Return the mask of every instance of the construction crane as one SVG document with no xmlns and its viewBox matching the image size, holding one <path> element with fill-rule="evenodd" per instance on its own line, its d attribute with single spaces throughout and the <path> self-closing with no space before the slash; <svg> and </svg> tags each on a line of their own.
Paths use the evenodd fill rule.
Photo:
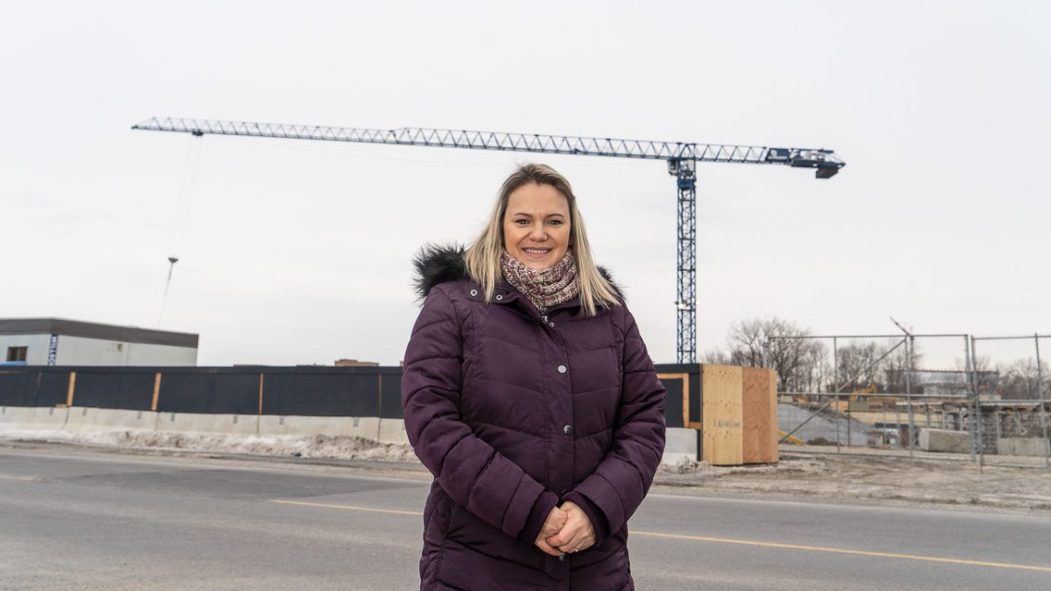
<svg viewBox="0 0 1051 591">
<path fill-rule="evenodd" d="M 666 161 L 668 173 L 677 179 L 677 188 L 677 359 L 679 363 L 696 363 L 696 163 L 701 162 L 716 162 L 777 165 L 815 169 L 817 179 L 829 179 L 846 164 L 832 150 L 764 147 L 686 142 L 652 141 L 571 136 L 407 127 L 391 129 L 348 128 L 342 127 L 172 118 L 152 118 L 133 126 L 132 130 L 145 130 L 188 133 L 200 137 L 206 134 L 376 144 L 419 146 L 611 157 Z"/>
</svg>

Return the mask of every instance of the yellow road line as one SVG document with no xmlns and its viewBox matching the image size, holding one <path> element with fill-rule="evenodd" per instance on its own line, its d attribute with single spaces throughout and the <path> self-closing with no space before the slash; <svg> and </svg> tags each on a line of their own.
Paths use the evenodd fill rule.
<svg viewBox="0 0 1051 591">
<path fill-rule="evenodd" d="M 629 535 L 666 539 L 742 545 L 758 547 L 806 551 L 860 556 L 964 565 L 989 567 L 1051 573 L 1051 567 L 1021 564 L 983 561 L 922 555 L 886 552 L 855 550 L 827 547 L 726 538 L 673 534 L 632 530 Z"/>
<path fill-rule="evenodd" d="M 387 509 L 382 509 L 358 506 L 318 503 L 278 499 L 271 499 L 270 501 L 276 503 L 303 506 L 325 508 L 352 511 L 368 512 L 399 515 L 420 517 L 424 514 L 421 512 Z"/>
<path fill-rule="evenodd" d="M 839 548 L 728 538 L 688 535 L 632 530 L 629 535 L 673 540 L 728 544 L 779 549 L 904 560 L 908 560 L 949 564 L 1020 570 L 1045 573 L 1051 573 L 1051 567 L 1021 564 L 973 560 L 922 555 L 874 551 L 854 550 Z M 318 503 L 278 499 L 270 499 L 275 503 L 342 510 L 367 512 L 419 517 L 424 515 L 420 512 L 335 504 Z"/>
<path fill-rule="evenodd" d="M 37 479 L 34 477 L 14 476 L 6 475 L 0 475 L 0 479 L 16 480 L 21 481 L 33 481 Z"/>
</svg>

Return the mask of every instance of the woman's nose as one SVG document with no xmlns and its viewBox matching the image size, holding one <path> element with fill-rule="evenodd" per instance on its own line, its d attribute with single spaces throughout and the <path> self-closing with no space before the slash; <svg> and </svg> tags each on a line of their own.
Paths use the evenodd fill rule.
<svg viewBox="0 0 1051 591">
<path fill-rule="evenodd" d="M 546 239 L 546 229 L 543 224 L 535 224 L 531 229 L 529 235 L 530 238 L 536 241 L 542 241 Z"/>
</svg>

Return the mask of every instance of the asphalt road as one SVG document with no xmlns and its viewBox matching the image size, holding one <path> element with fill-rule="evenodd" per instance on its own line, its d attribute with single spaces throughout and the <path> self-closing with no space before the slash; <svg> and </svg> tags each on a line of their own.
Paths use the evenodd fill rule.
<svg viewBox="0 0 1051 591">
<path fill-rule="evenodd" d="M 270 590 L 307 589 L 405 590 L 418 587 L 417 564 L 422 526 L 420 513 L 428 484 L 418 478 L 379 478 L 336 467 L 177 457 L 121 455 L 60 448 L 31 449 L 0 447 L 0 589 Z M 630 547 L 637 588 L 645 590 L 947 590 L 1051 590 L 1051 518 L 1023 514 L 892 507 L 875 507 L 651 494 L 633 519 Z"/>
</svg>

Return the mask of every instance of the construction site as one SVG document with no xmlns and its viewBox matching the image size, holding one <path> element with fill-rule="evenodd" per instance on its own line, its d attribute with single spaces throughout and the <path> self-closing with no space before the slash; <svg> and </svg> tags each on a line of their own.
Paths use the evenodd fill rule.
<svg viewBox="0 0 1051 591">
<path fill-rule="evenodd" d="M 1038 3 L 748 3 L 426 3 L 272 5 L 239 1 L 165 5 L 110 0 L 17 5 L 0 24 L 8 107 L 0 147 L 0 205 L 6 267 L 0 297 L 0 588 L 20 591 L 314 589 L 481 591 L 496 589 L 716 591 L 913 589 L 962 591 L 1051 589 L 1051 382 L 1046 220 L 1051 218 L 1042 161 L 1051 56 L 1051 9 Z M 551 176 L 518 187 L 511 180 L 529 166 Z"/>
<path fill-rule="evenodd" d="M 655 365 L 667 393 L 664 409 L 666 441 L 653 490 L 658 494 L 704 498 L 723 496 L 802 502 L 1041 513 L 1051 511 L 1051 440 L 1048 436 L 1048 396 L 1039 344 L 1051 335 L 995 336 L 915 333 L 891 318 L 901 334 L 817 335 L 769 331 L 712 362 L 697 362 L 697 166 L 708 162 L 777 165 L 815 170 L 817 179 L 833 178 L 845 164 L 832 150 L 724 145 L 417 128 L 371 129 L 154 118 L 133 126 L 135 130 L 182 132 L 199 142 L 208 135 L 521 152 L 663 161 L 676 182 L 676 362 Z M 53 454 L 64 448 L 76 453 L 158 454 L 164 457 L 278 462 L 337 469 L 347 476 L 419 481 L 429 476 L 412 451 L 401 404 L 401 367 L 343 359 L 330 366 L 235 365 L 228 367 L 197 367 L 199 335 L 45 318 L 0 320 L 0 341 L 8 359 L 0 372 L 0 442 L 13 454 Z M 978 353 L 996 342 L 1031 343 L 1034 356 L 1004 365 Z M 949 340 L 963 345 L 953 359 L 959 369 L 927 368 L 928 356 Z M 159 324 L 163 319 L 179 256 L 170 255 Z M 1051 568 L 1029 563 L 1003 563 L 1024 571 L 1051 572 Z"/>
</svg>

